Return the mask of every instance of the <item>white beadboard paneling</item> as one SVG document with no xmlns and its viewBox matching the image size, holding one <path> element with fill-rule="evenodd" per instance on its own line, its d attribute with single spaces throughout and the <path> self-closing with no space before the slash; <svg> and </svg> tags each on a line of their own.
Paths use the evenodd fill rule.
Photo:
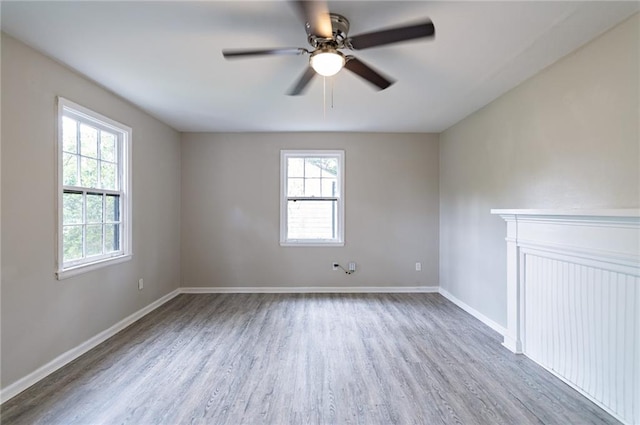
<svg viewBox="0 0 640 425">
<path fill-rule="evenodd" d="M 638 298 L 639 277 L 608 270 L 561 260 L 538 254 L 525 254 L 525 276 L 524 293 L 526 314 L 524 324 L 524 352 L 531 358 L 571 382 L 601 404 L 624 418 L 633 418 L 631 408 L 632 395 L 639 390 L 638 385 L 626 371 L 633 371 L 635 366 L 638 317 L 632 302 Z"/>
<path fill-rule="evenodd" d="M 636 210 L 605 210 L 588 212 L 562 211 L 555 214 L 551 211 L 515 210 L 495 210 L 507 221 L 508 275 L 510 313 L 507 332 L 511 339 L 506 347 L 522 347 L 523 353 L 546 368 L 626 424 L 640 424 L 640 213 Z"/>
</svg>

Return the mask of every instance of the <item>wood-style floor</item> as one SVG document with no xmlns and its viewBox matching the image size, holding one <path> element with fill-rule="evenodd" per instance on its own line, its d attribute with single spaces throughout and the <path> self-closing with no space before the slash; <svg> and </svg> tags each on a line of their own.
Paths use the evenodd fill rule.
<svg viewBox="0 0 640 425">
<path fill-rule="evenodd" d="M 514 355 L 500 345 L 500 336 L 437 294 L 230 294 L 222 295 L 180 295 L 120 333 L 1 406 L 2 424 L 310 424 L 589 424 L 618 423 L 612 417 L 525 357 Z"/>
</svg>

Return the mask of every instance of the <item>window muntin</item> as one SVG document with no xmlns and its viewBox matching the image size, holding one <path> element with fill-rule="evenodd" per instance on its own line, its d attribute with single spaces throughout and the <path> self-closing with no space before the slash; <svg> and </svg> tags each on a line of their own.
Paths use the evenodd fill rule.
<svg viewBox="0 0 640 425">
<path fill-rule="evenodd" d="M 313 245 L 344 245 L 344 204 L 343 200 L 344 186 L 344 151 L 281 151 L 281 234 L 280 241 L 281 245 Z"/>
<path fill-rule="evenodd" d="M 61 278 L 104 265 L 131 258 L 131 243 L 129 161 L 131 129 L 65 99 L 58 98 L 58 168 L 59 206 L 58 266 L 57 275 Z"/>
</svg>

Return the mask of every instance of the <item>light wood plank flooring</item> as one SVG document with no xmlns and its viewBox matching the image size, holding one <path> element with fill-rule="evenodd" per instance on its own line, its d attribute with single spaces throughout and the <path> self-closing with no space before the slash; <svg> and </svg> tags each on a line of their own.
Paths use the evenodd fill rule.
<svg viewBox="0 0 640 425">
<path fill-rule="evenodd" d="M 513 355 L 500 345 L 500 336 L 438 294 L 223 294 L 219 295 L 181 295 L 0 407 L 2 424 L 365 424 L 615 424 L 616 420 L 525 357 Z"/>
</svg>

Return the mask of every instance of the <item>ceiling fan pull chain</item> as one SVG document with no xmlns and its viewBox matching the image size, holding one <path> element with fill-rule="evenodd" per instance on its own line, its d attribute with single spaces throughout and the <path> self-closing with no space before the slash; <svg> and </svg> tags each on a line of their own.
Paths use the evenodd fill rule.
<svg viewBox="0 0 640 425">
<path fill-rule="evenodd" d="M 323 118 L 326 122 L 326 78 L 327 77 L 323 76 Z"/>
<path fill-rule="evenodd" d="M 331 109 L 334 109 L 334 84 L 335 80 L 333 75 L 330 80 L 331 99 Z"/>
</svg>

